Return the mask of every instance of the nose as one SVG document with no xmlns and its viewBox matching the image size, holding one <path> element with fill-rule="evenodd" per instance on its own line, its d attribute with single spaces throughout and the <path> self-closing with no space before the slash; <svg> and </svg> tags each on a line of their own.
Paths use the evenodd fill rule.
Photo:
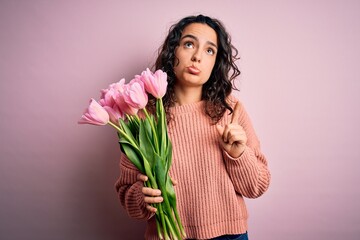
<svg viewBox="0 0 360 240">
<path fill-rule="evenodd" d="M 201 58 L 201 54 L 199 50 L 198 50 L 196 51 L 195 51 L 191 59 L 193 62 L 199 62 L 200 64 Z"/>
</svg>

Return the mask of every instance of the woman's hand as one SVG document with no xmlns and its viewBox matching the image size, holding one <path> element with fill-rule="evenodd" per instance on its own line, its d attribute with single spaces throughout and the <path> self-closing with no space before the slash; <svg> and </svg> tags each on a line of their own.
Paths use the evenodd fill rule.
<svg viewBox="0 0 360 240">
<path fill-rule="evenodd" d="M 240 116 L 240 106 L 239 102 L 237 102 L 234 108 L 231 119 L 230 123 L 229 123 L 224 126 L 218 125 L 216 126 L 219 134 L 220 139 L 219 140 L 221 146 L 231 157 L 236 158 L 240 157 L 244 151 L 246 146 L 247 138 L 246 134 L 243 128 L 238 123 Z"/>
<path fill-rule="evenodd" d="M 163 199 L 161 196 L 161 191 L 158 189 L 153 189 L 148 187 L 144 187 L 142 188 L 142 192 L 144 195 L 144 200 L 147 204 L 146 208 L 151 212 L 155 213 L 157 210 L 155 207 L 151 206 L 151 204 L 160 203 L 164 200 Z M 137 179 L 144 182 L 148 181 L 148 177 L 147 176 L 142 174 L 138 174 Z M 171 178 L 171 180 L 174 186 L 178 183 L 177 182 Z"/>
<path fill-rule="evenodd" d="M 158 210 L 149 204 L 160 203 L 164 200 L 163 199 L 161 196 L 161 191 L 158 189 L 153 189 L 148 187 L 144 187 L 142 188 L 142 192 L 144 195 L 144 200 L 147 204 L 146 208 L 151 212 L 155 213 Z M 144 182 L 148 181 L 148 177 L 147 176 L 142 174 L 138 174 L 137 179 Z"/>
</svg>

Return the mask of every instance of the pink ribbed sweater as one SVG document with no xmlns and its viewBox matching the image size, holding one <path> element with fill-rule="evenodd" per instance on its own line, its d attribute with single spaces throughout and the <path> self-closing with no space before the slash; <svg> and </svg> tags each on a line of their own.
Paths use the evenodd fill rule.
<svg viewBox="0 0 360 240">
<path fill-rule="evenodd" d="M 174 187 L 176 191 L 178 210 L 188 238 L 197 239 L 207 239 L 226 234 L 239 234 L 247 231 L 247 221 L 248 215 L 243 197 L 256 198 L 263 194 L 269 186 L 270 176 L 265 157 L 261 152 L 259 142 L 245 109 L 241 106 L 241 115 L 239 123 L 244 129 L 248 138 L 246 149 L 240 157 L 235 159 L 219 148 L 217 128 L 212 124 L 209 118 L 204 112 L 204 101 L 200 102 L 171 108 L 174 118 L 168 127 L 169 135 L 173 145 L 173 162 L 169 172 L 172 178 L 177 180 L 178 184 Z M 146 208 L 141 190 L 144 184 L 136 179 L 138 171 L 123 153 L 120 160 L 120 176 L 115 185 L 122 205 L 131 217 L 148 221 L 147 228 L 145 234 L 145 239 L 158 239 L 156 230 L 155 219 Z M 226 112 L 219 123 L 223 125 L 230 121 L 231 115 Z M 234 106 L 237 100 L 231 96 L 230 104 Z"/>
</svg>

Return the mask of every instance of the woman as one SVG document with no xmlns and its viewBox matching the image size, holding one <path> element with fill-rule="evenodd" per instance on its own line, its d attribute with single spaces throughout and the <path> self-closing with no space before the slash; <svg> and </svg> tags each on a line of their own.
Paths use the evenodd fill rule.
<svg viewBox="0 0 360 240">
<path fill-rule="evenodd" d="M 155 67 L 168 73 L 168 89 L 163 99 L 168 121 L 169 136 L 173 145 L 173 161 L 170 171 L 175 187 L 178 209 L 188 239 L 248 239 L 247 212 L 243 197 L 256 198 L 260 196 L 267 190 L 270 180 L 270 175 L 265 157 L 261 152 L 259 142 L 248 116 L 243 106 L 231 93 L 233 87 L 232 82 L 240 73 L 234 62 L 238 51 L 230 43 L 230 38 L 222 24 L 218 20 L 201 15 L 184 18 L 170 28 L 169 34 L 159 52 Z M 131 217 L 148 220 L 145 239 L 158 239 L 154 216 L 156 209 L 150 204 L 162 202 L 161 190 L 144 187 L 147 177 L 139 173 L 123 154 L 120 161 L 120 177 L 116 184 L 116 188 L 123 206 Z"/>
</svg>

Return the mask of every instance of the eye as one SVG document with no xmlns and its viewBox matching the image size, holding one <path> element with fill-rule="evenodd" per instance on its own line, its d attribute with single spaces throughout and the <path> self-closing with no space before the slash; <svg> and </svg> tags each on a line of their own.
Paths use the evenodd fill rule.
<svg viewBox="0 0 360 240">
<path fill-rule="evenodd" d="M 193 48 L 193 43 L 191 42 L 185 42 L 184 44 L 185 48 Z"/>
<path fill-rule="evenodd" d="M 215 53 L 215 52 L 212 48 L 208 48 L 210 49 L 207 49 L 207 53 L 210 55 L 214 55 Z"/>
</svg>

